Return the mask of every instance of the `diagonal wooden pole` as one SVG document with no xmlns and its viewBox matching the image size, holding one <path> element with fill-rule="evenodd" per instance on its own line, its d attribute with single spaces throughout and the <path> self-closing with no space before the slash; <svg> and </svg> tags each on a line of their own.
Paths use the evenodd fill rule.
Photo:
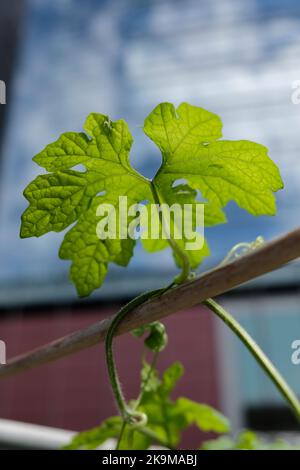
<svg viewBox="0 0 300 470">
<path fill-rule="evenodd" d="M 168 291 L 160 297 L 155 297 L 131 312 L 120 325 L 117 331 L 118 336 L 144 324 L 159 320 L 181 310 L 189 308 L 204 301 L 208 298 L 213 297 L 228 291 L 250 280 L 279 268 L 285 264 L 300 257 L 300 228 L 267 243 L 230 263 L 216 268 L 205 273 L 195 279 Z M 106 334 L 113 317 L 98 322 L 90 326 L 63 337 L 29 352 L 11 359 L 6 365 L 0 366 L 0 378 L 7 377 L 59 359 L 104 341 Z"/>
</svg>

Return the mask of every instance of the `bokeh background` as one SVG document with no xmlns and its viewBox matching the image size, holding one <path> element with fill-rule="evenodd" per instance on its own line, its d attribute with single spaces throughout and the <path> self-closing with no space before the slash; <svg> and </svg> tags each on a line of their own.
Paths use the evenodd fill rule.
<svg viewBox="0 0 300 470">
<path fill-rule="evenodd" d="M 134 258 L 126 270 L 112 266 L 103 287 L 84 301 L 78 299 L 74 288 L 68 280 L 69 263 L 59 260 L 57 254 L 63 234 L 52 233 L 38 239 L 19 240 L 20 216 L 27 204 L 22 195 L 23 188 L 42 171 L 31 160 L 34 155 L 67 130 L 80 131 L 87 115 L 92 111 L 108 114 L 113 120 L 123 118 L 127 120 L 135 140 L 131 156 L 132 164 L 150 178 L 160 164 L 159 152 L 142 132 L 143 119 L 159 102 L 168 101 L 178 105 L 182 100 L 220 114 L 224 124 L 223 133 L 226 138 L 254 140 L 267 146 L 274 161 L 279 165 L 286 187 L 278 195 L 278 214 L 276 218 L 253 218 L 231 203 L 226 208 L 229 224 L 206 230 L 212 253 L 200 269 L 208 268 L 222 260 L 232 246 L 241 241 L 252 241 L 259 235 L 269 239 L 297 226 L 300 207 L 300 175 L 299 150 L 300 106 L 292 102 L 295 81 L 300 79 L 300 3 L 296 0 L 88 0 L 2 0 L 0 7 L 0 78 L 7 83 L 7 105 L 0 105 L 0 339 L 6 341 L 8 358 L 94 322 L 114 312 L 120 304 L 142 291 L 160 286 L 171 280 L 176 272 L 170 251 L 149 255 L 138 244 Z M 160 361 L 161 370 L 179 358 L 187 370 L 177 392 L 217 407 L 231 418 L 234 431 L 246 426 L 259 431 L 289 433 L 294 436 L 297 429 L 296 423 L 277 392 L 248 354 L 228 332 L 203 309 L 197 308 L 174 316 L 166 321 L 171 340 Z M 99 346 L 0 383 L 0 418 L 16 420 L 74 430 L 81 430 L 95 425 L 115 411 L 106 377 L 103 348 Z M 220 299 L 250 331 L 295 389 L 300 395 L 300 367 L 291 363 L 291 343 L 300 337 L 300 264 L 295 262 L 286 267 L 239 288 Z M 136 395 L 141 344 L 127 335 L 118 340 L 118 355 L 128 396 Z M 193 429 L 184 438 L 183 446 L 195 448 L 203 438 Z"/>
</svg>

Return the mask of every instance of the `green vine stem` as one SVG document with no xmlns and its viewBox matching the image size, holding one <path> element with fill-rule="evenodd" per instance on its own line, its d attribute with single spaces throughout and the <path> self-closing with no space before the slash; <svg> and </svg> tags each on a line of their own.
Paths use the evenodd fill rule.
<svg viewBox="0 0 300 470">
<path fill-rule="evenodd" d="M 156 365 L 159 353 L 160 352 L 156 351 L 153 356 L 153 358 L 151 362 L 149 371 L 147 376 L 145 382 L 144 382 L 137 400 L 135 400 L 133 410 L 134 412 L 138 407 L 144 395 L 147 386 L 151 377 L 151 375 Z M 165 447 L 170 448 L 169 444 L 161 439 L 153 432 L 144 426 L 143 428 L 137 428 L 136 431 L 140 432 L 150 438 L 155 442 Z M 127 423 L 124 419 L 123 421 L 118 439 L 116 447 L 116 450 L 119 450 L 122 439 L 126 428 Z"/>
<path fill-rule="evenodd" d="M 147 292 L 135 298 L 123 307 L 114 318 L 108 330 L 105 342 L 106 358 L 108 372 L 113 393 L 120 413 L 123 419 L 128 422 L 133 418 L 133 411 L 128 408 L 127 404 L 122 391 L 121 386 L 113 353 L 112 343 L 115 332 L 122 320 L 131 310 L 145 302 L 150 298 L 161 293 L 165 289 L 158 289 L 158 290 Z"/>
<path fill-rule="evenodd" d="M 121 428 L 117 442 L 115 450 L 119 450 L 122 439 L 126 428 L 127 423 L 124 419 L 122 422 Z"/>
<path fill-rule="evenodd" d="M 117 314 L 114 318 L 108 330 L 105 342 L 107 368 L 112 389 L 121 417 L 129 424 L 139 426 L 145 425 L 147 420 L 144 414 L 129 408 L 124 397 L 121 386 L 114 357 L 112 344 L 113 342 L 113 338 L 118 327 L 121 322 L 131 311 L 151 298 L 162 294 L 173 286 L 173 283 L 167 287 L 147 292 L 135 298 L 124 306 Z"/>
<path fill-rule="evenodd" d="M 212 299 L 208 299 L 202 303 L 209 308 L 213 312 L 229 327 L 242 342 L 275 385 L 283 397 L 290 405 L 300 423 L 300 403 L 296 396 L 279 372 L 261 349 L 253 339 L 247 332 L 238 322 L 235 318 L 216 302 Z"/>
<path fill-rule="evenodd" d="M 191 269 L 189 259 L 185 252 L 181 248 L 172 237 L 168 237 L 167 240 L 174 253 L 181 259 L 182 265 L 182 271 L 174 280 L 170 285 L 164 288 L 147 292 L 135 298 L 120 310 L 113 320 L 108 330 L 105 343 L 107 367 L 113 394 L 115 398 L 119 411 L 123 420 L 121 431 L 117 444 L 118 449 L 125 429 L 127 424 L 135 427 L 140 430 L 145 428 L 147 421 L 147 416 L 143 413 L 137 411 L 136 407 L 132 408 L 128 407 L 127 403 L 123 394 L 114 357 L 112 344 L 115 333 L 122 320 L 135 308 L 155 296 L 160 295 L 175 285 L 182 283 L 189 278 Z M 155 203 L 161 206 L 163 202 L 153 181 L 151 184 L 151 188 Z M 168 229 L 165 215 L 162 208 L 162 222 L 163 228 L 168 234 Z M 141 395 L 138 399 L 138 404 L 141 397 Z"/>
<path fill-rule="evenodd" d="M 112 344 L 115 333 L 119 325 L 125 316 L 129 314 L 133 309 L 145 302 L 151 298 L 162 294 L 174 285 L 174 282 L 167 287 L 147 292 L 135 298 L 123 307 L 114 318 L 108 330 L 105 342 L 106 358 L 108 373 L 113 394 L 118 408 L 123 421 L 116 449 L 118 449 L 127 424 L 131 425 L 141 432 L 148 433 L 149 437 L 152 431 L 146 430 L 147 416 L 143 413 L 135 410 L 137 409 L 128 407 L 127 403 L 123 394 L 120 382 L 115 359 L 114 357 Z M 152 437 L 155 441 L 159 441 L 159 438 L 153 433 Z M 140 396 L 138 400 L 142 399 Z"/>
<path fill-rule="evenodd" d="M 160 295 L 175 285 L 182 283 L 187 280 L 190 274 L 190 265 L 189 258 L 172 237 L 168 237 L 167 241 L 175 254 L 182 260 L 182 271 L 174 280 L 170 285 L 164 288 L 147 292 L 135 298 L 120 310 L 113 320 L 108 330 L 105 343 L 107 367 L 113 394 L 123 421 L 116 449 L 120 448 L 119 447 L 127 424 L 135 427 L 140 430 L 144 430 L 147 423 L 147 416 L 143 413 L 137 411 L 136 406 L 133 408 L 129 408 L 123 394 L 114 357 L 112 344 L 115 333 L 122 320 L 135 308 L 155 296 Z M 151 188 L 155 202 L 161 206 L 161 200 L 155 184 L 151 181 Z M 162 224 L 165 231 L 169 228 L 166 225 L 166 218 L 162 209 Z M 136 403 L 138 404 L 142 397 L 143 390 Z M 157 441 L 157 437 L 153 435 L 151 437 Z"/>
</svg>

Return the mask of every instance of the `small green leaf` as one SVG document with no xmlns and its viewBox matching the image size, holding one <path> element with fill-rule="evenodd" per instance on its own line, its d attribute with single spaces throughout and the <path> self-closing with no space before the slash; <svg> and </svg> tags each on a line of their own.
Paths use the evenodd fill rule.
<svg viewBox="0 0 300 470">
<path fill-rule="evenodd" d="M 230 428 L 229 421 L 219 412 L 208 405 L 200 404 L 183 397 L 173 401 L 170 396 L 177 382 L 183 374 L 183 368 L 181 364 L 176 362 L 164 372 L 160 381 L 157 374 L 152 371 L 152 382 L 148 389 L 143 395 L 140 403 L 139 410 L 145 413 L 148 418 L 148 422 L 147 426 L 158 435 L 163 441 L 168 442 L 172 446 L 177 446 L 180 441 L 182 432 L 188 427 L 194 424 L 200 429 L 206 432 L 211 431 L 222 433 L 228 432 Z M 144 375 L 150 370 L 144 369 Z"/>
<path fill-rule="evenodd" d="M 218 438 L 206 441 L 202 444 L 200 449 L 203 450 L 230 450 L 234 449 L 235 444 L 233 439 L 231 437 L 227 436 L 220 436 Z"/>
<path fill-rule="evenodd" d="M 273 441 L 267 441 L 262 439 L 253 432 L 248 430 L 245 430 L 239 434 L 234 438 L 227 436 L 222 436 L 216 439 L 207 441 L 204 442 L 201 447 L 202 450 L 299 450 L 299 446 L 293 446 L 288 443 L 282 439 L 277 439 Z"/>
<path fill-rule="evenodd" d="M 64 447 L 65 450 L 87 449 L 95 449 L 98 447 L 108 439 L 111 438 L 118 438 L 121 428 L 122 421 L 119 416 L 115 416 L 109 418 L 102 423 L 99 427 L 96 427 L 87 431 L 84 431 L 76 435 L 72 440 L 70 444 Z"/>
<path fill-rule="evenodd" d="M 126 426 L 119 446 L 119 450 L 132 450 L 130 449 L 139 450 L 145 450 L 149 448 L 149 447 L 152 443 L 151 439 L 140 432 L 131 428 L 128 426 Z"/>
<path fill-rule="evenodd" d="M 164 395 L 168 395 L 172 392 L 178 381 L 182 376 L 184 372 L 184 368 L 180 362 L 175 362 L 167 369 L 166 370 L 163 375 L 162 380 L 161 390 Z"/>
<path fill-rule="evenodd" d="M 141 370 L 141 389 L 142 391 L 147 393 L 152 392 L 156 392 L 161 383 L 157 370 L 151 366 L 148 362 L 144 361 L 143 366 Z"/>
<path fill-rule="evenodd" d="M 206 432 L 213 431 L 219 433 L 227 433 L 230 429 L 230 425 L 228 419 L 224 417 L 221 413 L 217 411 L 213 408 L 207 405 L 198 403 L 193 401 L 182 397 L 176 400 L 175 414 L 183 414 L 187 420 L 187 424 L 196 424 L 198 428 Z"/>
<path fill-rule="evenodd" d="M 161 352 L 167 345 L 168 339 L 165 326 L 160 322 L 156 321 L 133 330 L 133 335 L 139 337 L 148 332 L 149 333 L 144 342 L 147 347 L 152 351 L 157 352 Z"/>
</svg>

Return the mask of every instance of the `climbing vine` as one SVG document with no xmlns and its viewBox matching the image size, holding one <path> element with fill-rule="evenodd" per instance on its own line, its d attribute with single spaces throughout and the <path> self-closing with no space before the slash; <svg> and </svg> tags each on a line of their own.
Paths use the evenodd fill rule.
<svg viewBox="0 0 300 470">
<path fill-rule="evenodd" d="M 112 121 L 108 116 L 94 113 L 89 115 L 84 126 L 85 132 L 66 132 L 32 159 L 47 171 L 28 185 L 23 194 L 30 203 L 22 216 L 21 237 L 40 236 L 52 231 L 59 232 L 71 227 L 65 235 L 58 253 L 61 259 L 71 260 L 70 276 L 80 296 L 87 296 L 102 285 L 111 262 L 126 267 L 134 253 L 137 229 L 139 229 L 143 246 L 149 253 L 170 248 L 180 273 L 168 286 L 141 294 L 122 308 L 112 321 L 106 337 L 106 356 L 108 373 L 119 415 L 108 419 L 97 428 L 81 433 L 73 439 L 68 448 L 96 448 L 108 438 L 115 438 L 117 449 L 145 449 L 154 443 L 173 449 L 179 444 L 182 430 L 194 423 L 202 430 L 226 434 L 230 431 L 229 421 L 220 413 L 207 405 L 196 403 L 184 397 L 173 400 L 170 395 L 183 372 L 181 364 L 176 362 L 160 377 L 156 369 L 159 352 L 167 346 L 167 334 L 163 325 L 155 322 L 132 332 L 137 337 L 147 334 L 145 345 L 153 354 L 152 363 L 142 363 L 140 392 L 136 400 L 127 401 L 122 390 L 113 351 L 113 340 L 118 326 L 131 311 L 156 296 L 163 296 L 169 290 L 195 276 L 195 270 L 210 253 L 203 228 L 227 222 L 224 208 L 231 200 L 254 216 L 276 214 L 275 192 L 283 188 L 279 170 L 262 145 L 244 140 L 235 141 L 222 139 L 222 122 L 216 114 L 183 102 L 177 109 L 171 103 L 160 103 L 145 120 L 143 131 L 159 147 L 163 162 L 151 181 L 131 167 L 129 156 L 133 140 L 125 120 Z M 234 318 L 212 299 L 208 299 L 203 303 L 236 334 L 268 375 L 300 420 L 300 405 L 295 395 L 256 343 Z M 255 448 L 267 446 L 249 432 L 234 440 L 227 436 L 205 444 L 203 448 L 221 447 L 226 448 Z M 224 259 L 225 264 L 262 244 L 264 240 L 259 236 L 255 242 L 237 244 Z M 123 216 L 119 200 L 124 199 L 137 209 L 122 219 L 122 223 L 110 225 L 113 215 Z M 190 213 L 190 232 L 182 231 L 185 210 Z M 151 218 L 143 209 L 154 205 L 157 217 L 151 212 Z M 180 217 L 169 210 L 175 206 L 180 209 Z M 191 232 L 195 242 L 190 249 Z M 85 171 L 78 170 L 78 165 L 84 165 Z"/>
</svg>

